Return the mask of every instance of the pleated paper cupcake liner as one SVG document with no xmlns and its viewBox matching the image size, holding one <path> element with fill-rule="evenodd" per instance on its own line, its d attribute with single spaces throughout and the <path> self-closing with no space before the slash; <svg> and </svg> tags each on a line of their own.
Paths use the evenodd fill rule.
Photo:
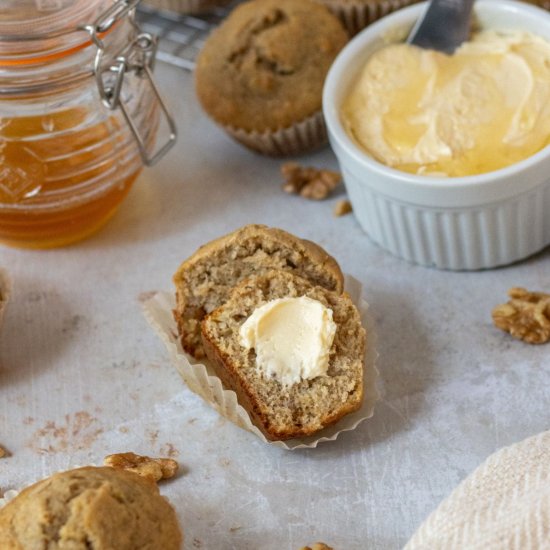
<svg viewBox="0 0 550 550">
<path fill-rule="evenodd" d="M 353 0 L 349 1 L 327 0 L 320 0 L 335 15 L 340 19 L 351 36 L 355 35 L 361 30 L 370 24 L 388 14 L 401 8 L 418 2 L 420 0 L 383 0 L 379 1 Z"/>
<path fill-rule="evenodd" d="M 544 9 L 550 10 L 550 0 L 522 0 L 527 3 L 533 4 Z"/>
<path fill-rule="evenodd" d="M 279 157 L 297 155 L 305 153 L 321 147 L 327 143 L 327 131 L 323 115 L 320 111 L 289 127 L 277 130 L 264 132 L 248 131 L 228 126 L 221 126 L 232 138 L 249 148 L 262 154 Z"/>
<path fill-rule="evenodd" d="M 158 292 L 143 305 L 144 315 L 149 323 L 165 344 L 172 362 L 191 391 L 200 396 L 223 416 L 238 426 L 253 433 L 263 441 L 272 445 L 289 450 L 308 448 L 315 448 L 318 444 L 336 440 L 341 433 L 353 430 L 363 421 L 373 416 L 375 403 L 381 397 L 377 386 L 378 372 L 376 366 L 377 355 L 376 346 L 376 335 L 368 304 L 363 297 L 361 284 L 351 276 L 346 275 L 345 287 L 360 313 L 362 322 L 367 332 L 367 342 L 364 366 L 364 399 L 360 409 L 347 415 L 334 424 L 311 436 L 284 441 L 269 441 L 252 422 L 247 412 L 238 402 L 235 392 L 224 388 L 221 381 L 207 361 L 199 362 L 184 352 L 181 346 L 173 313 L 175 306 L 174 293 Z"/>
<path fill-rule="evenodd" d="M 211 12 L 215 8 L 228 4 L 232 0 L 145 0 L 144 4 L 148 5 L 156 9 L 169 11 L 184 14 L 188 14 L 193 15 Z"/>
</svg>

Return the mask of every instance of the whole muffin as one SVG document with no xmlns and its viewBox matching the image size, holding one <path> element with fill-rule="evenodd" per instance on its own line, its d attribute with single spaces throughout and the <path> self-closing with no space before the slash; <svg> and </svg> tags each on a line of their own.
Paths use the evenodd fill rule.
<svg viewBox="0 0 550 550">
<path fill-rule="evenodd" d="M 322 89 L 326 75 L 335 57 L 349 38 L 338 19 L 323 6 L 310 0 L 254 0 L 239 5 L 216 31 L 210 36 L 198 58 L 196 70 L 196 88 L 199 99 L 205 111 L 234 138 L 253 149 L 263 153 L 275 155 L 295 154 L 312 149 L 326 142 L 326 131 L 322 114 Z"/>
<path fill-rule="evenodd" d="M 330 11 L 340 19 L 348 31 L 352 36 L 373 22 L 388 14 L 401 8 L 422 1 L 420 0 L 316 0 L 320 3 L 328 7 Z"/>
<path fill-rule="evenodd" d="M 95 468 L 85 467 L 53 475 L 25 489 L 13 500 L 0 510 L 0 549 L 5 550 L 134 550 L 180 550 L 182 537 L 173 508 L 160 494 L 155 484 L 133 473 L 108 467 Z"/>
</svg>

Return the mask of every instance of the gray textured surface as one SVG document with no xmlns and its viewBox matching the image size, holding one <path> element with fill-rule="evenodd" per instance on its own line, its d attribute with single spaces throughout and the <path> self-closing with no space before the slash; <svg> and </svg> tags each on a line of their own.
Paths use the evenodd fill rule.
<svg viewBox="0 0 550 550">
<path fill-rule="evenodd" d="M 320 539 L 332 544 L 337 550 L 392 549 L 402 546 L 418 525 L 453 487 L 494 450 L 550 427 L 549 345 L 531 348 L 492 328 L 489 311 L 516 285 L 550 291 L 550 249 L 519 265 L 488 272 L 452 273 L 411 266 L 372 245 L 352 217 L 334 218 L 331 213 L 337 196 L 319 204 L 281 193 L 278 160 L 260 158 L 233 143 L 202 115 L 193 95 L 191 76 L 159 64 L 158 76 L 178 115 L 181 138 L 176 150 L 159 166 L 144 173 L 115 218 L 100 233 L 78 246 L 46 252 L 0 249 L 0 263 L 14 277 L 15 287 L 2 332 L 0 351 L 0 442 L 14 454 L 0 463 L 0 489 L 19 488 L 60 468 L 100 461 L 107 454 L 119 451 L 178 455 L 185 473 L 162 489 L 177 508 L 186 532 L 186 548 L 291 550 Z M 363 282 L 378 327 L 380 359 L 379 366 L 386 393 L 373 418 L 339 439 L 308 452 L 286 452 L 268 446 L 223 420 L 183 386 L 158 340 L 141 316 L 138 297 L 148 289 L 171 289 L 171 276 L 180 262 L 201 243 L 251 221 L 282 227 L 319 243 L 337 256 L 343 268 Z M 328 148 L 301 160 L 319 166 L 336 167 Z"/>
</svg>

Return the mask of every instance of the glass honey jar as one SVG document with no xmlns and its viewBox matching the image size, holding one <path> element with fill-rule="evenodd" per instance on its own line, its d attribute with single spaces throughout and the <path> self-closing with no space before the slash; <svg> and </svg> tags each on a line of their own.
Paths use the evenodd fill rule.
<svg viewBox="0 0 550 550">
<path fill-rule="evenodd" d="M 66 245 L 91 235 L 113 215 L 144 165 L 152 165 L 161 158 L 174 143 L 176 136 L 175 126 L 160 96 L 152 76 L 156 45 L 154 37 L 141 31 L 135 21 L 135 10 L 138 0 L 0 0 L 0 243 L 26 248 L 47 248 Z M 162 115 L 169 134 L 167 141 L 159 147 L 155 142 Z"/>
</svg>

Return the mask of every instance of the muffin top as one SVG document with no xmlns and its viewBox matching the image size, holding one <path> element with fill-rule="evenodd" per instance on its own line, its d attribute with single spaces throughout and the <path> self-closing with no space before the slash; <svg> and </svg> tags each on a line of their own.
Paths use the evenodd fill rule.
<svg viewBox="0 0 550 550">
<path fill-rule="evenodd" d="M 250 131 L 275 130 L 288 127 L 316 113 L 321 109 L 323 84 L 332 61 L 347 41 L 348 37 L 339 20 L 323 6 L 310 0 L 254 0 L 238 6 L 218 29 L 210 36 L 198 58 L 196 72 L 196 84 L 198 96 L 205 110 L 220 124 Z"/>
<path fill-rule="evenodd" d="M 56 474 L 25 489 L 13 500 L 0 510 L 0 547 L 4 550 L 103 550 L 133 550 L 137 548 L 141 550 L 180 550 L 182 538 L 174 510 L 160 494 L 155 484 L 133 473 L 106 467 L 97 468 L 87 467 Z"/>
</svg>

